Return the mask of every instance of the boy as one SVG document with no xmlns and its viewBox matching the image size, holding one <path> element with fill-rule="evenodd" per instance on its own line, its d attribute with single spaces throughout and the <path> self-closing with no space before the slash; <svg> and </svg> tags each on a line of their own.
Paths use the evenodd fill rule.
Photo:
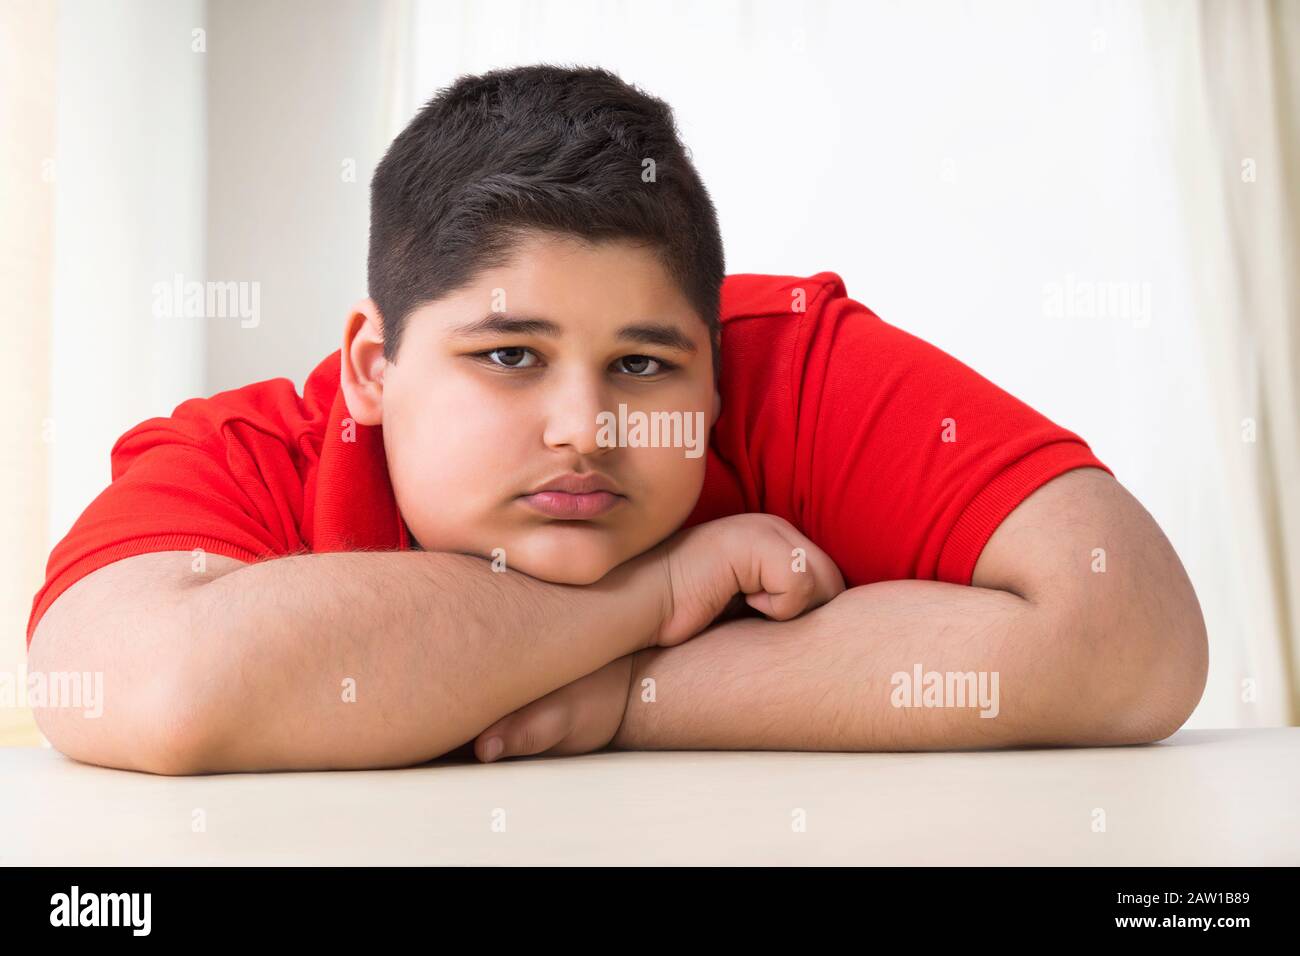
<svg viewBox="0 0 1300 956">
<path fill-rule="evenodd" d="M 888 325 L 848 297 L 839 277 L 726 276 L 714 207 L 679 141 L 669 107 L 602 70 L 531 66 L 463 78 L 429 103 L 390 147 L 373 178 L 368 292 L 346 321 L 341 349 L 319 363 L 299 396 L 283 378 L 187 402 L 126 432 L 113 448 L 113 480 L 54 550 L 28 626 L 31 670 L 104 672 L 103 717 L 45 707 L 37 721 L 51 743 L 77 760 L 167 774 L 408 766 L 466 747 L 480 759 L 605 748 L 864 750 L 1135 743 L 1167 737 L 1191 714 L 1205 684 L 1207 639 L 1194 590 L 1162 532 L 1084 443 L 934 347 Z M 641 416 L 676 425 L 649 444 L 607 425 Z M 684 426 L 700 420 L 710 432 L 706 455 L 691 454 Z M 979 685 L 980 706 L 951 692 Z"/>
</svg>

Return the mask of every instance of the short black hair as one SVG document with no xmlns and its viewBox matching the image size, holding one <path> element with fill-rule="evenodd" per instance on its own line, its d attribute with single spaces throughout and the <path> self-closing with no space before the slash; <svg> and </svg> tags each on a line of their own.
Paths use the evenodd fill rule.
<svg viewBox="0 0 1300 956">
<path fill-rule="evenodd" d="M 372 177 L 368 272 L 369 293 L 382 315 L 385 358 L 395 360 L 407 317 L 415 307 L 460 289 L 485 269 L 506 263 L 519 239 L 529 232 L 565 234 L 591 241 L 628 238 L 651 246 L 710 331 L 715 379 L 719 371 L 720 293 L 726 267 L 715 208 L 680 139 L 671 106 L 602 68 L 537 64 L 462 76 L 428 101 L 390 146 Z"/>
</svg>

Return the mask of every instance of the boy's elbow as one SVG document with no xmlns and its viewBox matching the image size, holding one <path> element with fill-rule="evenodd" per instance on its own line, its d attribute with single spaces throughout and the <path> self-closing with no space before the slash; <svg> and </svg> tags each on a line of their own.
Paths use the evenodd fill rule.
<svg viewBox="0 0 1300 956">
<path fill-rule="evenodd" d="M 211 771 L 215 725 L 209 708 L 198 705 L 196 694 L 180 680 L 154 676 L 148 686 L 121 687 L 109 672 L 104 679 L 104 699 L 95 713 L 80 707 L 44 706 L 32 708 L 36 725 L 49 744 L 69 758 L 92 765 L 171 776 L 199 774 Z"/>
<path fill-rule="evenodd" d="M 182 699 L 169 701 L 168 705 L 157 715 L 156 728 L 139 751 L 142 771 L 164 776 L 187 776 L 218 772 L 215 757 L 213 716 L 201 711 L 180 694 Z"/>
<path fill-rule="evenodd" d="M 1153 669 L 1144 688 L 1139 689 L 1136 702 L 1129 707 L 1128 735 L 1131 743 L 1151 743 L 1168 738 L 1184 726 L 1198 705 L 1203 695 L 1208 673 L 1208 642 L 1204 625 L 1201 621 L 1198 625 L 1189 625 L 1171 641 L 1177 649 Z"/>
<path fill-rule="evenodd" d="M 1164 613 L 1154 625 L 1148 617 L 1143 625 L 1111 636 L 1127 644 L 1124 653 L 1116 653 L 1110 660 L 1116 666 L 1099 668 L 1105 690 L 1098 693 L 1098 699 L 1107 702 L 1102 712 L 1094 714 L 1094 730 L 1117 745 L 1152 743 L 1171 737 L 1187 722 L 1202 698 L 1208 675 L 1208 635 L 1200 606 L 1190 587 L 1164 594 Z"/>
<path fill-rule="evenodd" d="M 169 776 L 182 776 L 211 772 L 211 750 L 204 744 L 209 735 L 204 728 L 188 721 L 177 721 L 174 714 L 162 709 L 153 717 L 141 717 L 139 727 L 132 730 L 119 721 L 97 727 L 89 725 L 93 718 L 55 713 L 49 707 L 34 710 L 38 728 L 52 747 L 71 759 L 97 766 Z"/>
<path fill-rule="evenodd" d="M 174 776 L 210 771 L 219 724 L 228 718 L 219 696 L 226 683 L 213 662 L 196 651 L 202 646 L 220 646 L 216 638 L 195 633 L 193 600 L 196 593 L 187 552 L 155 552 L 120 559 L 82 577 L 60 594 L 39 620 L 28 647 L 28 674 L 44 674 L 46 684 L 61 691 L 33 710 L 37 726 L 52 746 L 71 758 L 88 764 Z M 241 566 L 232 559 L 221 559 L 223 573 Z"/>
</svg>

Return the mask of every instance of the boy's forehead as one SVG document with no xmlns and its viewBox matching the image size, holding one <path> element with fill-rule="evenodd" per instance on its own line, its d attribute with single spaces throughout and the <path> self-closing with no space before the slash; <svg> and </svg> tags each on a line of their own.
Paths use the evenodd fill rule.
<svg viewBox="0 0 1300 956">
<path fill-rule="evenodd" d="M 522 240 L 513 247 L 508 261 L 487 270 L 479 276 L 479 287 L 501 288 L 508 294 L 512 289 L 519 294 L 552 299 L 571 298 L 587 302 L 598 296 L 606 306 L 639 299 L 663 300 L 682 297 L 680 292 L 661 259 L 651 247 L 628 240 L 614 239 L 594 242 L 572 237 L 541 236 Z"/>
<path fill-rule="evenodd" d="M 440 334 L 450 337 L 510 333 L 558 337 L 571 328 L 586 332 L 615 331 L 630 325 L 675 326 L 689 340 L 698 321 L 694 308 L 652 251 L 625 243 L 582 244 L 560 241 L 522 243 L 509 261 L 485 269 L 463 287 L 427 304 L 420 310 L 431 313 Z"/>
</svg>

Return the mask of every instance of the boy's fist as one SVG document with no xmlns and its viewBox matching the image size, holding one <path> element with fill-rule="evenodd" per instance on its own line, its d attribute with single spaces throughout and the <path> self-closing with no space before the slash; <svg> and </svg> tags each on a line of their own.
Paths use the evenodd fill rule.
<svg viewBox="0 0 1300 956">
<path fill-rule="evenodd" d="M 474 752 L 480 761 L 487 762 L 500 758 L 543 754 L 558 755 L 576 755 L 597 751 L 607 746 L 619 731 L 629 697 L 634 655 L 628 655 L 612 662 L 592 673 L 558 689 L 503 718 L 484 730 L 474 742 Z"/>
<path fill-rule="evenodd" d="M 785 519 L 769 514 L 746 513 L 721 518 L 679 531 L 646 554 L 647 559 L 658 562 L 665 579 L 666 598 L 663 621 L 652 646 L 668 647 L 683 643 L 709 626 L 730 605 L 734 596 L 743 593 L 746 604 L 771 619 L 785 621 L 826 603 L 845 589 L 844 577 L 829 556 Z"/>
</svg>

